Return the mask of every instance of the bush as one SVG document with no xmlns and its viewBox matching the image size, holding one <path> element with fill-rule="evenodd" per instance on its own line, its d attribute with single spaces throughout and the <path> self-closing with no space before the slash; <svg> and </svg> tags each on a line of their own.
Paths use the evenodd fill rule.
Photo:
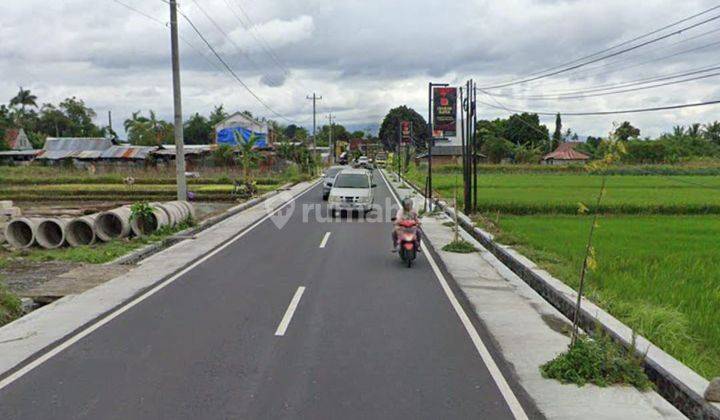
<svg viewBox="0 0 720 420">
<path fill-rule="evenodd" d="M 10 322 L 22 315 L 22 305 L 20 299 L 5 289 L 4 286 L 0 285 L 0 326 Z"/>
<path fill-rule="evenodd" d="M 464 240 L 460 239 L 461 240 L 454 241 L 449 243 L 442 248 L 443 251 L 450 252 L 466 254 L 477 252 L 477 249 L 470 243 Z"/>
<path fill-rule="evenodd" d="M 543 377 L 557 380 L 563 383 L 572 383 L 582 386 L 589 383 L 602 387 L 617 384 L 627 384 L 632 385 L 641 390 L 651 389 L 652 385 L 644 372 L 641 359 L 629 353 L 623 348 L 605 335 L 601 335 L 595 340 L 585 337 L 580 337 L 573 346 L 559 356 L 540 367 Z"/>
</svg>

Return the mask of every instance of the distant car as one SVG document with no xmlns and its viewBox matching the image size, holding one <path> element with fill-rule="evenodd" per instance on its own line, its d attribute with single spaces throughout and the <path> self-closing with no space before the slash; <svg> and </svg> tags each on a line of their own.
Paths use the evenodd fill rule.
<svg viewBox="0 0 720 420">
<path fill-rule="evenodd" d="M 343 169 L 336 177 L 328 198 L 328 208 L 334 218 L 338 212 L 356 212 L 365 215 L 371 210 L 374 202 L 374 193 L 373 188 L 377 187 L 372 181 L 372 177 L 370 172 L 364 169 Z"/>
<path fill-rule="evenodd" d="M 356 165 L 358 166 L 356 167 L 364 168 L 368 166 L 369 165 L 369 161 L 368 157 L 364 156 L 360 156 L 357 160 Z"/>
<path fill-rule="evenodd" d="M 327 200 L 335 178 L 338 173 L 345 168 L 342 166 L 332 166 L 325 171 L 323 175 L 323 200 Z"/>
</svg>

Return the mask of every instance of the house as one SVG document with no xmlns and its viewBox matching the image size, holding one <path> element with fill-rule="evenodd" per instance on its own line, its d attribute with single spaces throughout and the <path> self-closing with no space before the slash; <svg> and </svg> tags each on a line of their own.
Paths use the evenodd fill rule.
<svg viewBox="0 0 720 420">
<path fill-rule="evenodd" d="M 77 166 L 83 166 L 80 162 L 100 159 L 103 152 L 109 149 L 116 144 L 112 139 L 106 138 L 84 138 L 68 137 L 58 138 L 48 137 L 43 148 L 37 155 L 36 159 L 44 163 L 51 164 L 57 164 L 64 161 L 71 162 Z"/>
<path fill-rule="evenodd" d="M 258 148 L 267 148 L 272 146 L 272 138 L 271 131 L 266 122 L 262 122 L 244 113 L 236 112 L 215 126 L 215 130 L 216 136 L 215 140 L 217 144 L 222 145 L 237 146 L 235 132 L 246 142 L 254 133 L 257 142 L 256 144 Z"/>
<path fill-rule="evenodd" d="M 39 152 L 38 150 L 34 150 L 23 128 L 19 129 L 11 129 L 7 130 L 3 139 L 2 140 L 7 145 L 10 150 L 0 152 L 0 162 L 8 164 L 27 164 L 32 161 Z"/>
<path fill-rule="evenodd" d="M 564 143 L 561 143 L 556 150 L 548 154 L 543 157 L 543 164 L 548 165 L 586 164 L 590 159 L 589 156 L 575 150 L 575 147 L 582 143 L 576 142 L 568 142 Z"/>
<path fill-rule="evenodd" d="M 434 146 L 432 150 L 432 156 L 433 164 L 443 165 L 444 164 L 462 164 L 463 148 L 461 145 L 443 145 L 441 146 Z M 416 162 L 427 162 L 428 158 L 428 153 L 424 153 L 416 156 Z M 476 151 L 475 160 L 478 162 L 487 157 Z"/>
</svg>

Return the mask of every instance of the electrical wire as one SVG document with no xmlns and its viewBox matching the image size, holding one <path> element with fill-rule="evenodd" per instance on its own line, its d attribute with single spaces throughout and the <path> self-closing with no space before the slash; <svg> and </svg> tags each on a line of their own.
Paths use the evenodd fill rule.
<svg viewBox="0 0 720 420">
<path fill-rule="evenodd" d="M 477 102 L 496 109 L 502 109 L 509 112 L 518 113 L 530 113 L 547 116 L 553 116 L 559 113 L 564 116 L 592 116 L 609 115 L 626 114 L 650 112 L 688 108 L 720 104 L 720 100 L 715 100 L 700 102 L 684 104 L 656 107 L 607 111 L 577 112 L 563 112 L 559 111 L 555 112 L 519 110 L 506 107 L 499 102 L 496 98 L 490 95 L 482 89 L 478 88 L 478 90 L 494 100 L 499 106 L 490 104 L 482 101 Z"/>
<path fill-rule="evenodd" d="M 515 81 L 492 86 L 482 87 L 485 90 L 491 90 L 521 84 L 523 84 L 569 72 L 606 59 L 621 55 L 658 42 L 673 36 L 678 35 L 684 32 L 714 21 L 720 19 L 720 14 L 675 31 L 630 47 L 577 64 L 547 73 L 536 76 Z"/>
<path fill-rule="evenodd" d="M 720 76 L 720 72 L 677 80 L 672 80 L 681 77 L 697 74 L 705 73 L 709 71 L 719 70 L 720 66 L 715 66 L 707 69 L 694 71 L 671 76 L 662 77 L 647 81 L 631 83 L 627 83 L 623 86 L 583 91 L 579 91 L 574 94 L 567 94 L 555 96 L 551 95 L 511 96 L 517 99 L 540 100 L 554 100 L 583 99 L 638 91 L 679 84 Z M 630 88 L 627 87 L 633 86 L 644 85 L 649 83 L 658 82 L 665 80 L 671 80 L 664 83 L 657 83 L 653 85 Z M 619 89 L 624 86 L 627 89 Z M 488 93 L 492 96 L 498 96 L 496 95 Z"/>
<path fill-rule="evenodd" d="M 626 41 L 620 43 L 597 52 L 589 55 L 542 70 L 536 72 L 530 73 L 522 78 L 529 77 L 547 72 L 583 61 L 611 51 L 613 50 L 656 34 L 673 27 L 709 13 L 720 8 L 720 4 L 713 7 L 665 26 Z"/>
</svg>

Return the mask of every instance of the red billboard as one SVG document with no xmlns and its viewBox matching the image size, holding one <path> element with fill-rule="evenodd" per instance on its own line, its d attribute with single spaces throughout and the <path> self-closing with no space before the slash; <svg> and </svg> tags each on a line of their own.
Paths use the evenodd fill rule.
<svg viewBox="0 0 720 420">
<path fill-rule="evenodd" d="M 457 88 L 453 87 L 433 87 L 433 132 L 442 132 L 442 136 L 447 137 L 455 137 L 457 128 Z"/>
</svg>

